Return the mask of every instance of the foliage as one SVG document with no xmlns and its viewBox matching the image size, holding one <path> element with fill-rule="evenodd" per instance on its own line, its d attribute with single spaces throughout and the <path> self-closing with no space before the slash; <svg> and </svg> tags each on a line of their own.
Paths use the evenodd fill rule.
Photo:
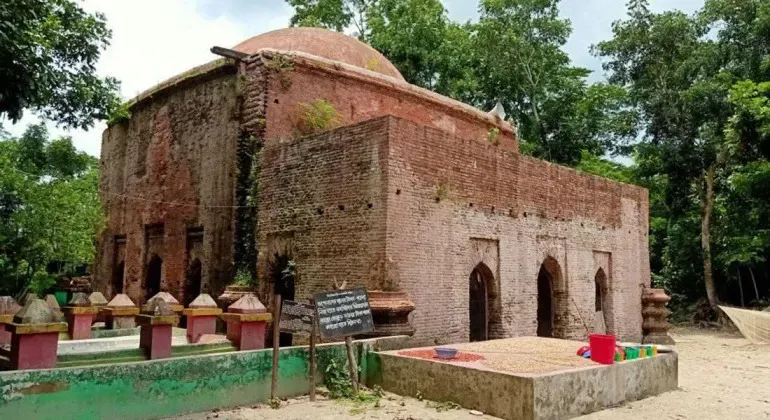
<svg viewBox="0 0 770 420">
<path fill-rule="evenodd" d="M 280 84 L 284 90 L 289 89 L 292 85 L 291 73 L 294 67 L 293 60 L 288 56 L 282 54 L 278 54 L 265 62 L 265 67 L 273 71 L 278 74 Z"/>
<path fill-rule="evenodd" d="M 487 134 L 487 140 L 490 144 L 495 145 L 499 145 L 499 136 L 500 132 L 499 128 L 495 127 L 489 130 Z"/>
<path fill-rule="evenodd" d="M 498 99 L 517 122 L 524 149 L 535 156 L 555 162 L 573 165 L 577 163 L 584 149 L 600 156 L 613 143 L 622 141 L 614 137 L 634 137 L 634 114 L 626 109 L 626 95 L 622 88 L 599 84 L 588 87 L 587 80 L 589 70 L 572 66 L 569 57 L 563 48 L 571 32 L 569 21 L 559 16 L 559 0 L 481 0 L 480 5 L 480 19 L 475 31 L 474 51 L 476 55 L 477 80 L 476 105 L 489 110 Z"/>
<path fill-rule="evenodd" d="M 108 45 L 111 33 L 107 27 L 103 15 L 86 13 L 74 0 L 6 0 L 0 3 L 0 32 L 2 39 L 0 46 L 0 117 L 6 117 L 15 122 L 21 119 L 24 109 L 30 109 L 44 117 L 66 126 L 86 129 L 92 126 L 95 119 L 106 119 L 118 104 L 117 90 L 118 82 L 112 78 L 101 78 L 96 75 L 95 66 L 103 49 Z"/>
<path fill-rule="evenodd" d="M 325 371 L 324 380 L 324 385 L 328 388 L 331 399 L 348 398 L 353 398 L 355 395 L 350 381 L 350 377 L 344 365 L 339 363 L 336 359 L 332 358 L 328 361 Z"/>
<path fill-rule="evenodd" d="M 338 112 L 333 104 L 322 98 L 319 98 L 311 102 L 299 104 L 300 112 L 300 121 L 298 127 L 303 134 L 312 134 L 332 129 L 337 127 L 341 124 L 342 118 L 342 114 Z"/>
<path fill-rule="evenodd" d="M 768 197 L 757 190 L 767 186 L 765 125 L 767 64 L 770 21 L 770 5 L 765 1 L 707 0 L 701 10 L 691 16 L 677 11 L 651 13 L 645 0 L 630 2 L 628 19 L 613 24 L 614 39 L 600 43 L 594 51 L 604 59 L 610 83 L 627 89 L 643 129 L 643 135 L 634 155 L 636 182 L 650 189 L 650 244 L 653 274 L 656 282 L 670 290 L 675 298 L 691 302 L 706 294 L 713 308 L 720 299 L 735 300 L 735 288 L 743 294 L 741 271 L 750 275 L 758 300 L 760 296 L 754 271 L 767 273 L 765 262 L 770 246 L 768 239 Z"/>
<path fill-rule="evenodd" d="M 470 33 L 460 25 L 450 21 L 445 8 L 439 0 L 380 0 L 372 3 L 366 14 L 370 33 L 368 40 L 372 46 L 384 54 L 399 70 L 406 80 L 413 84 L 445 94 L 457 93 L 457 84 L 468 71 L 470 54 Z"/>
<path fill-rule="evenodd" d="M 256 281 L 253 275 L 246 269 L 242 268 L 237 270 L 234 280 L 234 284 L 241 286 L 248 286 L 255 285 Z"/>
<path fill-rule="evenodd" d="M 125 102 L 120 105 L 112 110 L 108 117 L 107 121 L 108 127 L 116 124 L 122 124 L 126 123 L 130 120 L 131 116 L 130 107 L 131 104 L 129 102 Z"/>
<path fill-rule="evenodd" d="M 0 141 L 0 295 L 18 295 L 30 286 L 40 292 L 53 282 L 52 273 L 46 273 L 46 267 L 52 262 L 64 262 L 65 270 L 72 270 L 76 265 L 89 264 L 95 254 L 94 237 L 103 228 L 104 220 L 98 193 L 98 160 L 84 153 L 77 152 L 69 138 L 50 139 L 44 125 L 33 125 L 19 138 L 11 138 Z"/>
<path fill-rule="evenodd" d="M 295 14 L 290 21 L 291 26 L 321 27 L 341 32 L 352 24 L 357 30 L 357 36 L 365 40 L 368 32 L 365 14 L 373 0 L 286 0 L 295 10 Z"/>
<path fill-rule="evenodd" d="M 632 168 L 594 155 L 586 151 L 582 151 L 580 162 L 576 167 L 577 170 L 588 173 L 611 179 L 625 183 L 634 183 L 634 172 Z"/>
<path fill-rule="evenodd" d="M 281 273 L 281 282 L 288 282 L 293 281 L 296 277 L 296 265 L 293 259 L 288 259 L 285 266 Z"/>
</svg>

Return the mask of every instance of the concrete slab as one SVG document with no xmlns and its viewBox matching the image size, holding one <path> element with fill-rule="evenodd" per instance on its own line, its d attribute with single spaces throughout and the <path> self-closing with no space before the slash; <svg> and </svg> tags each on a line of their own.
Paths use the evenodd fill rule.
<svg viewBox="0 0 770 420">
<path fill-rule="evenodd" d="M 676 353 L 661 354 L 656 357 L 632 360 L 610 365 L 600 365 L 576 355 L 576 350 L 587 343 L 534 337 L 522 337 L 509 339 L 444 346 L 457 348 L 460 352 L 483 356 L 484 360 L 469 362 L 447 362 L 404 355 L 419 349 L 381 352 L 375 354 L 379 360 L 381 376 L 373 380 L 387 391 L 413 397 L 419 394 L 428 399 L 438 401 L 452 401 L 468 409 L 476 410 L 505 419 L 527 419 L 538 420 L 565 419 L 601 410 L 608 407 L 677 389 L 678 385 L 678 357 Z"/>
<path fill-rule="evenodd" d="M 95 353 L 107 351 L 139 348 L 140 336 L 137 327 L 135 335 L 116 337 L 66 341 L 59 341 L 58 346 L 58 355 L 63 355 L 85 353 Z M 174 328 L 172 339 L 172 346 L 187 345 L 187 340 L 184 329 Z M 221 336 L 223 340 L 225 336 Z"/>
</svg>

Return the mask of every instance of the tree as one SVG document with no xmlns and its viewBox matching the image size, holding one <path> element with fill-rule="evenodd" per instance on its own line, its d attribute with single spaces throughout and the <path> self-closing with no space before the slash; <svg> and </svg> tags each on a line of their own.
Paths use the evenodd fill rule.
<svg viewBox="0 0 770 420">
<path fill-rule="evenodd" d="M 290 20 L 290 26 L 313 27 L 322 27 L 339 32 L 343 32 L 353 24 L 357 32 L 355 36 L 364 41 L 368 38 L 368 32 L 367 14 L 371 6 L 376 0 L 287 0 L 288 4 L 295 8 L 295 14 Z"/>
<path fill-rule="evenodd" d="M 654 207 L 651 192 L 651 218 L 665 218 L 666 225 L 652 223 L 651 249 L 660 250 L 658 272 L 663 281 L 690 295 L 690 284 L 702 283 L 711 306 L 715 308 L 720 299 L 716 276 L 729 281 L 734 275 L 741 276 L 735 269 L 763 261 L 768 248 L 763 231 L 768 226 L 760 215 L 764 198 L 750 197 L 738 182 L 747 177 L 755 181 L 762 177 L 756 169 L 762 154 L 761 88 L 752 81 L 737 83 L 744 79 L 761 80 L 766 77 L 770 20 L 770 3 L 757 0 L 708 0 L 700 11 L 692 15 L 671 11 L 656 14 L 649 11 L 646 0 L 635 0 L 629 3 L 629 18 L 613 24 L 614 39 L 600 43 L 594 51 L 605 60 L 604 67 L 610 74 L 609 82 L 627 89 L 641 119 L 644 135 L 636 149 L 636 162 L 640 178 L 656 181 L 663 191 L 659 205 Z M 701 276 L 694 276 L 694 261 L 700 259 Z M 694 253 L 696 240 L 700 243 L 700 252 Z"/>
<path fill-rule="evenodd" d="M 700 207 L 702 258 L 705 288 L 710 304 L 716 309 L 719 299 L 713 278 L 711 244 L 711 233 L 715 180 L 727 117 L 725 101 L 729 80 L 719 73 L 719 57 L 715 44 L 705 38 L 707 26 L 700 24 L 696 18 L 679 12 L 650 13 L 645 1 L 639 0 L 630 6 L 629 20 L 613 23 L 613 40 L 600 43 L 596 49 L 599 55 L 607 59 L 604 69 L 611 72 L 610 82 L 628 88 L 645 124 L 645 140 L 651 147 L 645 148 L 648 152 L 657 147 L 662 158 L 660 170 L 667 175 L 668 181 L 666 195 L 669 209 L 677 216 L 686 215 L 693 193 L 697 194 Z"/>
<path fill-rule="evenodd" d="M 369 30 L 368 41 L 394 64 L 409 83 L 426 88 L 451 97 L 462 99 L 475 90 L 473 39 L 474 26 L 470 24 L 461 25 L 450 21 L 445 8 L 439 0 L 380 0 L 371 4 L 366 14 Z"/>
<path fill-rule="evenodd" d="M 98 195 L 98 159 L 76 151 L 68 137 L 50 140 L 44 125 L 35 125 L 28 128 L 20 138 L 13 138 L 0 141 L 0 295 L 19 294 L 28 288 L 43 289 L 53 280 L 45 268 L 52 262 L 64 262 L 68 268 L 91 262 L 95 251 L 93 237 L 103 224 L 103 215 Z"/>
<path fill-rule="evenodd" d="M 480 4 L 480 18 L 477 28 L 477 42 L 473 49 L 478 55 L 478 75 L 480 87 L 474 105 L 490 109 L 499 99 L 518 123 L 524 151 L 550 161 L 572 165 L 579 163 L 583 149 L 600 156 L 612 144 L 624 143 L 623 137 L 634 137 L 635 116 L 626 105 L 625 89 L 602 84 L 588 86 L 587 77 L 590 72 L 586 69 L 572 66 L 570 58 L 563 48 L 571 32 L 570 22 L 559 15 L 559 0 L 482 0 Z"/>
<path fill-rule="evenodd" d="M 25 109 L 29 109 L 64 126 L 87 129 L 93 125 L 94 119 L 106 119 L 118 103 L 117 89 L 119 83 L 113 78 L 101 78 L 96 75 L 95 67 L 101 52 L 108 44 L 111 35 L 102 14 L 87 14 L 73 0 L 6 0 L 0 3 L 0 99 L 0 117 L 6 117 L 15 122 L 21 118 Z"/>
</svg>

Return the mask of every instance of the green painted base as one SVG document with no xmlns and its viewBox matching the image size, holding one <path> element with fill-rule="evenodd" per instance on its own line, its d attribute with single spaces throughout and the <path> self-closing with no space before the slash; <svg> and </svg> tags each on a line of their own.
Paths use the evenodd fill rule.
<svg viewBox="0 0 770 420">
<path fill-rule="evenodd" d="M 92 354 L 86 359 L 79 355 L 58 358 L 58 369 L 11 372 L 0 372 L 0 418 L 33 418 L 88 419 L 114 418 L 118 412 L 121 419 L 159 418 L 267 402 L 269 398 L 272 364 L 272 350 L 234 352 L 221 344 L 216 345 L 184 346 L 172 349 L 172 358 L 155 361 L 139 361 L 141 356 L 132 350 L 104 353 L 99 360 Z M 306 347 L 289 347 L 280 350 L 278 397 L 289 397 L 306 394 L 308 390 L 308 352 Z M 343 342 L 319 345 L 317 349 L 317 382 L 322 384 L 324 371 L 332 359 L 344 366 L 347 358 Z M 382 339 L 357 342 L 356 347 L 362 370 L 362 380 L 375 375 L 366 371 L 376 365 L 368 355 Z M 211 356 L 194 352 L 217 352 Z"/>
</svg>

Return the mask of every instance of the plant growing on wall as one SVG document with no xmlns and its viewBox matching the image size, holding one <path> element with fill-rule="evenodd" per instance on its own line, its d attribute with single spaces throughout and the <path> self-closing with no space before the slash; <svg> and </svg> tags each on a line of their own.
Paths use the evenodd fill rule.
<svg viewBox="0 0 770 420">
<path fill-rule="evenodd" d="M 342 121 L 342 114 L 338 112 L 333 104 L 322 98 L 319 98 L 307 103 L 300 103 L 299 106 L 300 115 L 298 127 L 301 133 L 307 135 L 329 130 L 338 127 Z"/>
<path fill-rule="evenodd" d="M 446 181 L 439 181 L 435 186 L 435 199 L 437 203 L 449 197 L 449 187 Z"/>
<path fill-rule="evenodd" d="M 114 109 L 109 115 L 107 124 L 110 126 L 117 124 L 127 123 L 131 117 L 131 113 L 129 109 L 131 102 L 124 102 L 119 106 Z"/>
<path fill-rule="evenodd" d="M 264 62 L 265 67 L 278 75 L 281 86 L 284 90 L 289 89 L 292 85 L 292 80 L 290 75 L 293 70 L 294 66 L 292 59 L 286 55 L 277 54 L 271 59 Z"/>
<path fill-rule="evenodd" d="M 234 283 L 239 286 L 252 286 L 256 284 L 256 280 L 247 269 L 239 269 L 236 273 Z"/>
<path fill-rule="evenodd" d="M 488 131 L 487 136 L 487 141 L 492 144 L 495 145 L 499 145 L 499 136 L 500 132 L 499 128 L 495 127 L 493 127 Z"/>
</svg>

